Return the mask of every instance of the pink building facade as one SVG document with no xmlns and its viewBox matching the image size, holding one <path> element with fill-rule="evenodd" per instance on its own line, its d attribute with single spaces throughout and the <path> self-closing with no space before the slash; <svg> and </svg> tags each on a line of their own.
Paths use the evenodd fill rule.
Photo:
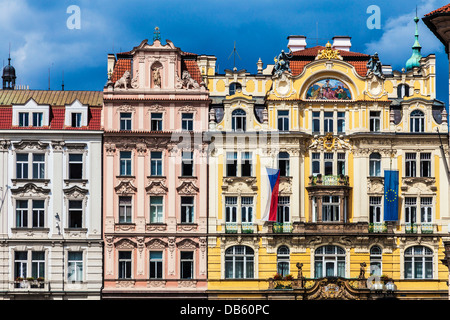
<svg viewBox="0 0 450 320">
<path fill-rule="evenodd" d="M 104 130 L 103 171 L 103 230 L 105 243 L 104 262 L 104 281 L 103 298 L 168 298 L 204 298 L 207 285 L 207 147 L 202 136 L 208 126 L 209 93 L 202 81 L 196 54 L 185 53 L 168 40 L 164 46 L 158 39 L 149 44 L 146 40 L 128 52 L 108 56 L 108 81 L 104 89 L 104 106 L 102 119 Z"/>
</svg>

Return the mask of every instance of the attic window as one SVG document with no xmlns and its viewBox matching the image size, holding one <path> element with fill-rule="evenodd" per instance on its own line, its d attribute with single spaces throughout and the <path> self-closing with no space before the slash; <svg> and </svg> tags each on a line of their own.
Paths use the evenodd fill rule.
<svg viewBox="0 0 450 320">
<path fill-rule="evenodd" d="M 397 92 L 398 98 L 402 98 L 410 96 L 409 95 L 409 86 L 406 84 L 400 84 L 397 88 Z"/>
<path fill-rule="evenodd" d="M 229 95 L 233 95 L 237 92 L 235 91 L 241 91 L 242 89 L 242 85 L 239 83 L 231 83 L 229 87 Z"/>
<path fill-rule="evenodd" d="M 76 100 L 70 105 L 66 105 L 65 110 L 65 126 L 68 127 L 77 127 L 75 128 L 86 126 L 88 125 L 88 106 L 86 105 L 81 104 L 80 100 Z"/>
</svg>

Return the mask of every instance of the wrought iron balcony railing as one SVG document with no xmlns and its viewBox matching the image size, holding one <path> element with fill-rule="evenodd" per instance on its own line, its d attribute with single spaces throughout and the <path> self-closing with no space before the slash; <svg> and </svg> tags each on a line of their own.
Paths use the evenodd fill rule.
<svg viewBox="0 0 450 320">
<path fill-rule="evenodd" d="M 293 227 L 292 223 L 288 222 L 289 223 L 274 223 L 272 227 L 274 233 L 292 233 L 293 229 Z"/>
<path fill-rule="evenodd" d="M 309 176 L 310 180 L 309 182 L 310 186 L 349 186 L 349 176 L 345 175 L 327 175 L 323 176 L 319 174 L 315 176 Z"/>
</svg>

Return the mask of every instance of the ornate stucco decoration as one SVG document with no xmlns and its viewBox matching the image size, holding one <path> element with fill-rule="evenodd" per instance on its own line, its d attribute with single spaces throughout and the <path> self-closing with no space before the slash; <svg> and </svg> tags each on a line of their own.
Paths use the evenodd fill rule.
<svg viewBox="0 0 450 320">
<path fill-rule="evenodd" d="M 279 190 L 280 195 L 283 195 L 288 194 L 286 195 L 292 194 L 292 177 L 280 177 L 280 181 Z"/>
<path fill-rule="evenodd" d="M 403 193 L 420 194 L 431 194 L 437 191 L 436 181 L 435 177 L 403 177 L 402 180 L 402 184 L 401 189 Z"/>
<path fill-rule="evenodd" d="M 296 94 L 296 90 L 293 87 L 293 82 L 291 79 L 290 74 L 284 73 L 282 73 L 278 78 L 274 80 L 274 89 L 272 89 L 270 93 L 275 95 L 279 98 L 286 98 L 291 97 L 291 96 Z"/>
<path fill-rule="evenodd" d="M 132 184 L 130 179 L 121 179 L 120 183 L 114 188 L 116 193 L 116 194 L 125 195 L 131 195 L 136 193 L 137 192 L 137 188 Z"/>
<path fill-rule="evenodd" d="M 146 142 L 149 149 L 161 151 L 166 149 L 169 143 L 170 139 L 169 137 L 148 137 L 150 138 L 146 138 Z"/>
<path fill-rule="evenodd" d="M 332 45 L 328 42 L 324 50 L 320 50 L 318 53 L 318 54 L 315 59 L 318 60 L 325 59 L 329 60 L 334 59 L 339 60 L 343 60 L 343 59 L 340 55 L 340 54 L 339 50 L 336 50 L 332 49 Z"/>
<path fill-rule="evenodd" d="M 184 106 L 183 106 L 178 109 L 178 113 L 186 112 L 190 112 L 195 114 L 197 111 L 198 110 L 194 107 L 190 105 L 186 105 Z"/>
<path fill-rule="evenodd" d="M 139 84 L 139 71 L 137 70 L 136 69 L 135 76 L 131 81 L 131 87 L 135 89 L 138 88 Z"/>
<path fill-rule="evenodd" d="M 118 241 L 115 244 L 116 249 L 131 249 L 131 250 L 136 248 L 137 247 L 136 243 L 135 243 L 128 239 L 122 239 Z"/>
<path fill-rule="evenodd" d="M 195 89 L 200 88 L 200 86 L 196 80 L 191 77 L 190 73 L 186 70 L 184 70 L 182 74 L 181 80 L 178 75 L 177 73 L 176 76 L 176 81 L 175 88 L 178 89 Z"/>
<path fill-rule="evenodd" d="M 23 186 L 16 189 L 11 189 L 11 193 L 16 197 L 39 197 L 43 198 L 48 196 L 51 190 L 49 189 L 42 188 L 37 186 L 33 183 L 28 183 Z"/>
<path fill-rule="evenodd" d="M 35 140 L 21 140 L 20 142 L 14 143 L 13 144 L 15 150 L 21 150 L 38 151 L 42 151 L 46 150 L 49 145 L 48 143 L 42 143 L 41 141 Z"/>
<path fill-rule="evenodd" d="M 310 300 L 322 299 L 329 300 L 329 299 L 333 300 L 337 299 L 344 300 L 359 300 L 360 298 L 353 288 L 350 285 L 348 280 L 337 278 L 325 278 L 319 281 L 318 281 L 312 286 L 308 295 L 307 294 L 307 299 Z"/>
<path fill-rule="evenodd" d="M 256 178 L 254 177 L 224 177 L 223 180 L 222 190 L 231 193 L 254 193 L 258 188 L 256 184 Z"/>
<path fill-rule="evenodd" d="M 340 137 L 333 136 L 333 134 L 332 133 L 328 133 L 324 136 L 315 136 L 312 142 L 308 147 L 308 149 L 319 149 L 328 151 L 332 151 L 334 149 L 342 149 L 351 150 L 352 148 L 351 144 L 350 144 L 348 139 L 345 139 L 345 140 Z"/>
<path fill-rule="evenodd" d="M 191 181 L 182 181 L 181 185 L 176 188 L 178 193 L 180 194 L 187 195 L 191 195 L 196 194 L 199 192 L 199 188 L 195 186 L 193 182 Z"/>
<path fill-rule="evenodd" d="M 384 178 L 382 177 L 368 177 L 367 180 L 367 193 L 370 194 L 376 194 L 383 195 L 384 193 Z"/>
<path fill-rule="evenodd" d="M 66 197 L 72 199 L 84 199 L 86 196 L 89 190 L 83 189 L 77 186 L 73 186 L 73 187 L 67 189 L 63 189 L 63 191 Z"/>
<path fill-rule="evenodd" d="M 105 143 L 104 146 L 106 155 L 110 156 L 115 154 L 116 149 L 116 145 L 113 143 Z"/>
<path fill-rule="evenodd" d="M 128 70 L 126 70 L 121 78 L 119 80 L 118 79 L 114 85 L 114 89 L 118 89 L 122 88 L 127 89 L 131 86 L 131 72 Z"/>
<path fill-rule="evenodd" d="M 11 144 L 10 140 L 0 140 L 0 151 L 7 151 L 9 148 Z"/>
<path fill-rule="evenodd" d="M 163 195 L 167 194 L 168 190 L 168 189 L 164 184 L 162 180 L 153 180 L 153 178 L 148 178 L 152 180 L 148 186 L 145 189 L 147 193 L 147 194 L 156 195 Z"/>
<path fill-rule="evenodd" d="M 61 140 L 55 140 L 51 142 L 53 150 L 53 152 L 63 152 L 65 145 L 65 141 Z"/>
<path fill-rule="evenodd" d="M 153 239 L 152 239 L 146 243 L 146 247 L 149 249 L 159 249 L 161 250 L 167 248 L 168 244 L 160 239 L 156 238 L 155 238 Z"/>
<path fill-rule="evenodd" d="M 164 112 L 165 110 L 166 109 L 162 106 L 157 104 L 150 106 L 147 108 L 147 112 L 146 113 L 148 114 L 152 112 Z"/>
<path fill-rule="evenodd" d="M 177 245 L 178 249 L 183 250 L 190 250 L 197 249 L 199 245 L 198 244 L 198 243 L 190 239 L 184 239 L 177 243 Z"/>
<path fill-rule="evenodd" d="M 135 107 L 128 104 L 124 104 L 120 106 L 119 106 L 116 111 L 117 112 L 133 112 L 135 111 Z"/>
</svg>

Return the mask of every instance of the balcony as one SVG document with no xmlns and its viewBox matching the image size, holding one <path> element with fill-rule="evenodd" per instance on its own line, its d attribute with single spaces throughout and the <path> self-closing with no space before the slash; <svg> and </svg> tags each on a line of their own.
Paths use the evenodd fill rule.
<svg viewBox="0 0 450 320">
<path fill-rule="evenodd" d="M 23 279 L 19 278 L 12 282 L 13 289 L 15 290 L 24 291 L 28 291 L 37 289 L 42 292 L 42 289 L 47 290 L 48 290 L 48 282 L 46 282 L 42 279 L 38 279 L 38 280 L 30 278 L 31 279 Z"/>
<path fill-rule="evenodd" d="M 234 222 L 226 222 L 225 225 L 225 233 L 229 234 L 233 234 L 242 233 L 249 234 L 254 233 L 254 227 L 256 225 L 252 222 L 244 222 L 240 223 Z"/>
<path fill-rule="evenodd" d="M 316 175 L 318 176 L 310 176 L 309 179 L 309 186 L 344 186 L 348 187 L 349 185 L 349 176 L 345 175 L 327 175 L 323 176 L 320 174 Z"/>
<path fill-rule="evenodd" d="M 422 234 L 430 234 L 434 233 L 434 224 L 430 223 L 420 223 L 422 224 L 414 223 L 405 223 L 405 227 L 404 232 L 408 234 L 416 234 L 420 232 Z"/>
<path fill-rule="evenodd" d="M 376 223 L 369 223 L 369 233 L 386 233 L 387 231 L 387 226 L 385 222 L 378 222 Z"/>
<path fill-rule="evenodd" d="M 293 229 L 293 224 L 289 222 L 290 223 L 274 223 L 272 227 L 273 234 L 274 233 L 292 233 Z"/>
</svg>

